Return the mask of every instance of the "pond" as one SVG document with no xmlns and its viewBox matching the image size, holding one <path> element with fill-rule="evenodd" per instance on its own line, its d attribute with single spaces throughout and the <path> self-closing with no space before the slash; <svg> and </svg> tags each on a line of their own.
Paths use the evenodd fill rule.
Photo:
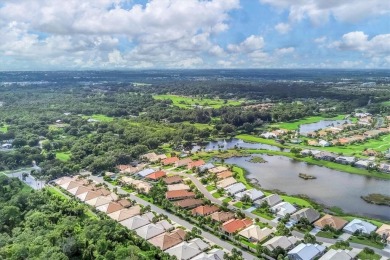
<svg viewBox="0 0 390 260">
<path fill-rule="evenodd" d="M 314 132 L 314 131 L 323 129 L 328 127 L 333 126 L 341 125 L 346 123 L 350 123 L 352 121 L 346 120 L 322 120 L 320 121 L 315 123 L 305 124 L 300 125 L 300 133 L 301 135 L 305 135 L 310 132 Z"/>
<path fill-rule="evenodd" d="M 347 213 L 352 213 L 385 220 L 390 220 L 390 207 L 370 204 L 359 198 L 372 193 L 380 193 L 390 196 L 390 181 L 386 180 L 381 180 L 364 176 L 351 174 L 330 169 L 314 165 L 309 165 L 303 162 L 298 162 L 283 156 L 276 156 L 260 155 L 268 162 L 264 163 L 253 163 L 249 162 L 250 157 L 236 157 L 225 160 L 229 164 L 235 164 L 248 170 L 248 178 L 255 178 L 263 188 L 268 190 L 277 189 L 291 195 L 298 194 L 304 194 L 318 202 L 330 206 L 335 206 L 340 208 Z M 310 180 L 304 180 L 298 177 L 299 173 L 303 173 L 315 176 L 318 179 Z"/>
<path fill-rule="evenodd" d="M 237 147 L 239 148 L 250 149 L 264 149 L 278 151 L 282 150 L 278 147 L 271 145 L 264 144 L 258 143 L 249 143 L 242 140 L 240 139 L 235 138 L 227 140 L 222 140 L 210 142 L 205 146 L 205 151 L 211 151 L 220 149 L 222 150 L 233 149 Z M 192 148 L 192 152 L 200 151 L 201 147 L 199 146 L 195 146 Z M 284 151 L 289 151 L 288 149 L 284 149 Z"/>
</svg>

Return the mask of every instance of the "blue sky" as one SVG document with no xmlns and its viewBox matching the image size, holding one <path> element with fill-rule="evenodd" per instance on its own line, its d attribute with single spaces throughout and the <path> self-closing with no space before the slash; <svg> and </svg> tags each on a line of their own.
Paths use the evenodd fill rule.
<svg viewBox="0 0 390 260">
<path fill-rule="evenodd" d="M 380 0 L 188 0 L 69 0 L 60 2 L 52 0 L 0 0 L 0 70 L 114 69 L 183 68 L 390 68 L 390 1 Z"/>
</svg>

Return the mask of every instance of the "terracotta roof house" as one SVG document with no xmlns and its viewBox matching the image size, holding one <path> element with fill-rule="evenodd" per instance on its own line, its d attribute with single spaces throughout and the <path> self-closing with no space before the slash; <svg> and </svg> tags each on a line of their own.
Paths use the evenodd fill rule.
<svg viewBox="0 0 390 260">
<path fill-rule="evenodd" d="M 320 218 L 320 213 L 317 211 L 311 208 L 303 208 L 291 215 L 291 219 L 298 222 L 301 218 L 305 218 L 308 219 L 309 223 L 313 223 L 315 221 Z"/>
<path fill-rule="evenodd" d="M 167 177 L 162 180 L 168 185 L 172 184 L 181 183 L 183 180 L 181 176 L 176 175 L 168 177 Z"/>
<path fill-rule="evenodd" d="M 200 199 L 196 199 L 188 198 L 190 199 L 186 199 L 178 201 L 175 202 L 175 205 L 185 209 L 191 209 L 199 206 L 204 204 L 204 201 Z"/>
<path fill-rule="evenodd" d="M 116 168 L 121 172 L 122 172 L 129 168 L 131 166 L 129 165 L 117 165 Z"/>
<path fill-rule="evenodd" d="M 238 182 L 234 179 L 236 178 L 230 177 L 228 178 L 227 178 L 223 180 L 218 182 L 217 185 L 218 188 L 225 188 Z"/>
<path fill-rule="evenodd" d="M 233 173 L 230 171 L 222 171 L 224 172 L 217 173 L 217 178 L 220 180 L 228 178 L 233 176 Z"/>
<path fill-rule="evenodd" d="M 390 225 L 386 224 L 383 224 L 376 232 L 377 234 L 381 236 L 381 238 L 387 242 L 387 244 L 389 244 L 390 246 Z"/>
<path fill-rule="evenodd" d="M 261 242 L 268 238 L 273 232 L 270 228 L 264 227 L 266 228 L 261 228 L 257 225 L 252 225 L 239 232 L 239 236 L 240 235 L 246 238 L 251 242 Z"/>
<path fill-rule="evenodd" d="M 271 211 L 272 211 L 279 217 L 283 217 L 287 215 L 287 214 L 291 214 L 295 212 L 297 209 L 290 203 L 286 202 L 282 202 L 278 204 L 272 207 L 271 206 Z"/>
<path fill-rule="evenodd" d="M 166 166 L 167 165 L 171 165 L 179 161 L 179 158 L 177 157 L 170 157 L 162 160 L 162 164 Z"/>
<path fill-rule="evenodd" d="M 221 231 L 229 235 L 230 235 L 252 225 L 253 223 L 254 222 L 250 219 L 232 219 L 222 224 L 221 229 Z"/>
<path fill-rule="evenodd" d="M 165 233 L 157 236 L 147 241 L 150 243 L 164 251 L 174 246 L 183 242 L 185 237 L 186 233 L 184 230 L 180 229 L 176 229 L 170 233 Z"/>
<path fill-rule="evenodd" d="M 270 207 L 274 206 L 279 203 L 282 202 L 282 198 L 277 194 L 272 194 L 268 196 L 267 196 L 259 201 L 259 205 L 265 201 Z"/>
<path fill-rule="evenodd" d="M 224 259 L 224 251 L 221 249 L 215 248 L 207 252 L 203 253 L 202 253 L 191 259 L 192 260 L 220 260 Z"/>
<path fill-rule="evenodd" d="M 111 193 L 106 196 L 105 197 L 110 200 L 112 201 L 116 201 L 120 198 L 119 197 L 116 193 L 112 192 L 113 193 L 109 192 Z"/>
<path fill-rule="evenodd" d="M 191 211 L 193 216 L 206 216 L 218 211 L 219 209 L 220 208 L 214 205 L 206 205 L 204 206 L 200 206 L 195 208 Z"/>
<path fill-rule="evenodd" d="M 105 189 L 107 188 L 102 187 L 98 187 L 100 188 L 94 189 L 94 191 L 99 193 L 103 196 L 107 196 L 112 193 L 110 192 L 112 191 Z"/>
<path fill-rule="evenodd" d="M 226 193 L 231 196 L 236 194 L 237 193 L 241 192 L 246 190 L 246 186 L 243 183 L 239 182 L 237 183 L 236 183 L 225 188 Z"/>
<path fill-rule="evenodd" d="M 186 199 L 190 198 L 194 198 L 196 193 L 185 190 L 175 190 L 173 191 L 167 191 L 166 194 L 166 199 L 173 201 L 174 200 Z"/>
<path fill-rule="evenodd" d="M 235 196 L 236 200 L 240 200 L 242 199 L 244 195 L 248 195 L 252 201 L 255 201 L 260 199 L 264 197 L 265 196 L 264 193 L 259 190 L 255 189 L 249 189 L 251 190 L 246 190 L 242 192 L 236 193 Z"/>
<path fill-rule="evenodd" d="M 131 230 L 134 230 L 147 225 L 151 223 L 149 216 L 146 215 L 150 213 L 154 216 L 153 213 L 149 212 L 141 216 L 138 215 L 131 217 L 119 222 L 122 225 L 126 227 Z"/>
<path fill-rule="evenodd" d="M 87 201 L 84 202 L 94 207 L 98 207 L 109 203 L 112 202 L 106 198 L 102 196 L 98 197 L 97 197 Z"/>
<path fill-rule="evenodd" d="M 319 260 L 350 260 L 355 259 L 359 252 L 356 250 L 343 250 L 339 249 L 335 250 L 336 249 L 331 249 L 323 255 Z"/>
<path fill-rule="evenodd" d="M 293 248 L 294 246 L 298 241 L 298 239 L 293 236 L 288 237 L 284 236 L 276 236 L 274 237 L 263 244 L 263 246 L 267 247 L 271 252 L 274 250 L 278 247 L 283 248 L 281 249 L 287 250 Z"/>
<path fill-rule="evenodd" d="M 72 181 L 76 181 L 77 179 L 77 177 L 76 176 L 72 177 L 67 176 L 63 177 L 62 177 L 54 181 L 55 184 L 59 186 L 66 184 Z"/>
<path fill-rule="evenodd" d="M 318 244 L 308 244 L 302 243 L 297 246 L 288 252 L 288 258 L 292 260 L 310 260 L 314 259 L 318 257 L 324 253 L 326 249 L 326 247 Z"/>
<path fill-rule="evenodd" d="M 181 167 L 186 166 L 193 161 L 192 160 L 191 158 L 185 158 L 183 159 L 182 159 L 178 161 L 176 161 L 174 165 L 176 166 L 174 167 Z"/>
<path fill-rule="evenodd" d="M 160 179 L 166 176 L 166 172 L 164 171 L 157 171 L 153 173 L 146 176 L 146 180 L 147 179 L 155 181 Z"/>
<path fill-rule="evenodd" d="M 77 180 L 73 181 L 60 185 L 60 187 L 66 190 L 70 190 L 80 186 L 87 185 L 87 181 L 83 180 Z"/>
<path fill-rule="evenodd" d="M 97 192 L 89 190 L 89 191 L 86 192 L 81 194 L 77 195 L 77 198 L 84 202 L 101 196 L 101 194 Z"/>
<path fill-rule="evenodd" d="M 208 172 L 216 174 L 221 172 L 229 170 L 227 169 L 229 168 L 222 166 L 217 166 L 219 167 L 215 167 L 208 170 L 210 171 Z"/>
<path fill-rule="evenodd" d="M 226 211 L 219 211 L 221 212 L 216 212 L 211 214 L 211 218 L 215 221 L 220 222 L 225 222 L 229 220 L 234 218 L 235 217 L 234 213 L 229 211 L 225 212 Z"/>
<path fill-rule="evenodd" d="M 128 199 L 122 199 L 116 202 L 118 203 L 125 208 L 127 208 L 133 205 L 132 204 Z"/>
<path fill-rule="evenodd" d="M 123 182 L 130 185 L 134 185 L 137 190 L 142 190 L 146 193 L 150 193 L 149 192 L 152 187 L 152 185 L 144 181 L 138 180 L 132 179 L 134 178 L 126 177 L 122 177 L 122 182 Z"/>
<path fill-rule="evenodd" d="M 340 230 L 349 222 L 345 220 L 344 219 L 327 214 L 315 222 L 314 221 L 314 226 L 319 229 L 323 229 L 325 226 L 329 226 L 337 230 Z"/>
<path fill-rule="evenodd" d="M 371 232 L 376 230 L 377 228 L 376 226 L 368 222 L 358 219 L 354 219 L 346 225 L 343 229 L 344 232 L 351 234 L 356 233 L 354 232 L 358 231 L 364 234 L 370 234 Z"/>
<path fill-rule="evenodd" d="M 119 222 L 127 219 L 140 214 L 141 210 L 141 208 L 139 205 L 135 205 L 135 206 L 126 209 L 122 209 L 118 211 L 108 214 L 108 216 L 115 220 Z"/>
<path fill-rule="evenodd" d="M 119 204 L 115 202 L 111 202 L 107 204 L 105 204 L 96 208 L 98 210 L 107 214 L 111 214 L 112 213 L 120 210 L 124 208 Z"/>
<path fill-rule="evenodd" d="M 158 222 L 155 224 L 149 224 L 139 228 L 134 231 L 142 238 L 146 240 L 148 240 L 150 239 L 166 232 L 173 228 L 174 227 L 165 220 Z"/>
<path fill-rule="evenodd" d="M 167 187 L 168 191 L 183 190 L 190 190 L 190 187 L 188 185 L 181 183 L 177 184 L 175 184 L 167 185 Z"/>
<path fill-rule="evenodd" d="M 193 161 L 189 163 L 188 162 L 187 168 L 190 169 L 195 168 L 193 167 L 197 168 L 205 164 L 206 163 L 202 160 L 196 160 L 198 161 Z"/>
<path fill-rule="evenodd" d="M 90 188 L 89 188 L 85 186 L 78 186 L 72 189 L 71 189 L 66 190 L 73 195 L 76 196 L 86 192 L 90 191 Z"/>
</svg>

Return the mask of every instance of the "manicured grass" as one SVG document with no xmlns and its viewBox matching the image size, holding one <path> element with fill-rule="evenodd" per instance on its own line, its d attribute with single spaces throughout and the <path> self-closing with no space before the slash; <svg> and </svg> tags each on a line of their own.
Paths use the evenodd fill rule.
<svg viewBox="0 0 390 260">
<path fill-rule="evenodd" d="M 62 192 L 57 188 L 56 187 L 48 186 L 45 189 L 47 190 L 54 195 L 63 199 L 67 200 L 70 198 L 68 197 Z"/>
<path fill-rule="evenodd" d="M 84 116 L 81 118 L 88 119 L 93 119 L 97 120 L 101 122 L 111 122 L 115 119 L 112 117 L 110 117 L 105 115 L 99 114 L 95 114 L 91 116 Z"/>
<path fill-rule="evenodd" d="M 243 207 L 243 203 L 240 201 L 238 202 L 237 202 L 234 204 L 233 205 L 238 208 L 242 208 Z"/>
<path fill-rule="evenodd" d="M 242 238 L 240 237 L 239 241 L 243 244 L 248 246 L 254 249 L 256 249 L 256 245 L 248 241 L 244 238 Z"/>
<path fill-rule="evenodd" d="M 252 213 L 261 217 L 265 219 L 271 220 L 275 218 L 271 213 L 267 212 L 266 212 L 260 208 L 257 209 L 251 212 Z"/>
<path fill-rule="evenodd" d="M 65 162 L 69 160 L 70 160 L 71 153 L 69 152 L 56 152 L 56 157 L 57 159 Z"/>
<path fill-rule="evenodd" d="M 377 254 L 367 254 L 363 251 L 362 251 L 357 255 L 357 259 L 362 260 L 380 260 L 381 258 L 381 256 Z"/>
<path fill-rule="evenodd" d="M 216 189 L 216 187 L 212 185 L 208 185 L 206 188 L 208 192 L 209 190 L 209 192 Z"/>
<path fill-rule="evenodd" d="M 380 249 L 383 249 L 384 247 L 385 246 L 381 243 L 375 242 L 365 238 L 363 239 L 361 239 L 357 237 L 352 236 L 347 240 L 352 243 L 356 243 L 365 245 L 373 247 Z"/>
<path fill-rule="evenodd" d="M 222 194 L 218 192 L 216 192 L 212 194 L 213 197 L 218 199 L 218 198 L 222 197 Z"/>
<path fill-rule="evenodd" d="M 272 139 L 268 139 L 255 136 L 247 134 L 241 134 L 236 136 L 235 137 L 235 138 L 240 139 L 247 142 L 261 143 L 275 146 L 283 148 L 285 148 L 286 147 Z"/>
<path fill-rule="evenodd" d="M 195 127 L 200 130 L 209 129 L 213 129 L 213 125 L 198 123 L 197 123 L 184 122 L 180 124 L 190 125 Z"/>
<path fill-rule="evenodd" d="M 309 202 L 303 199 L 289 196 L 285 195 L 281 195 L 281 197 L 284 201 L 289 202 L 289 203 L 298 205 L 302 207 L 313 207 Z"/>
<path fill-rule="evenodd" d="M 136 196 L 144 200 L 150 202 L 148 203 L 153 203 L 153 199 L 143 194 L 137 194 Z"/>
<path fill-rule="evenodd" d="M 223 106 L 236 106 L 240 105 L 243 101 L 232 100 L 228 100 L 225 104 L 225 100 L 220 99 L 216 99 L 200 98 L 183 96 L 171 95 L 155 95 L 154 98 L 160 100 L 172 100 L 173 104 L 173 105 L 177 106 L 181 108 L 193 108 L 193 105 L 198 105 L 206 107 L 219 108 Z"/>
<path fill-rule="evenodd" d="M 251 189 L 252 187 L 248 182 L 245 176 L 245 170 L 239 167 L 235 166 L 233 167 L 233 171 L 237 173 L 236 178 L 236 180 L 242 183 L 246 186 L 246 189 Z"/>
<path fill-rule="evenodd" d="M 286 122 L 282 123 L 272 124 L 271 127 L 277 127 L 282 129 L 293 130 L 297 130 L 299 126 L 299 125 L 315 123 L 319 122 L 322 120 L 341 120 L 345 118 L 345 116 L 343 115 L 339 115 L 339 116 L 328 118 L 321 116 L 316 116 L 308 117 L 304 119 L 298 120 L 291 122 Z"/>
<path fill-rule="evenodd" d="M 229 203 L 232 199 L 233 198 L 228 197 L 224 199 L 223 198 L 223 202 L 225 202 Z"/>
</svg>

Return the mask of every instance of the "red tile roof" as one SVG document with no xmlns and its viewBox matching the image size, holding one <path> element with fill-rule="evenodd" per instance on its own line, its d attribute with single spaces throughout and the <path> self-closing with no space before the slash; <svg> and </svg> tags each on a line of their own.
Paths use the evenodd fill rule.
<svg viewBox="0 0 390 260">
<path fill-rule="evenodd" d="M 222 224 L 222 230 L 230 234 L 243 229 L 253 224 L 253 221 L 250 219 L 232 219 Z"/>
<path fill-rule="evenodd" d="M 187 198 L 191 198 L 195 197 L 195 193 L 194 192 L 190 192 L 186 190 L 174 190 L 172 191 L 167 191 L 166 194 L 166 198 L 169 199 L 178 199 Z"/>
<path fill-rule="evenodd" d="M 205 164 L 206 163 L 202 160 L 197 160 L 199 161 L 193 161 L 189 163 L 188 164 L 188 169 L 192 169 L 194 167 L 199 167 Z"/>
<path fill-rule="evenodd" d="M 165 176 L 166 176 L 166 172 L 162 171 L 159 171 L 155 172 L 146 176 L 147 179 L 156 180 L 157 180 Z"/>
<path fill-rule="evenodd" d="M 218 207 L 214 205 L 206 205 L 204 206 L 200 206 L 192 210 L 192 215 L 197 215 L 204 216 L 209 215 L 219 210 L 219 207 Z"/>
<path fill-rule="evenodd" d="M 233 176 L 233 173 L 230 171 L 222 171 L 224 172 L 217 173 L 217 178 L 219 179 L 223 179 Z"/>
<path fill-rule="evenodd" d="M 174 164 L 174 163 L 179 161 L 179 158 L 177 157 L 169 157 L 171 158 L 167 158 L 163 160 L 162 161 L 163 165 L 167 165 Z"/>
</svg>

